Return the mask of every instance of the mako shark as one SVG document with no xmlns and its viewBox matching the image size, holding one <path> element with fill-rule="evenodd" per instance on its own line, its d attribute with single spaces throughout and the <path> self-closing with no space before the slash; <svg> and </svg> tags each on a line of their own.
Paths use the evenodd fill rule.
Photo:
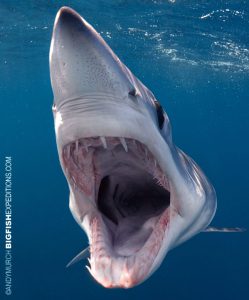
<svg viewBox="0 0 249 300">
<path fill-rule="evenodd" d="M 216 209 L 216 194 L 214 188 L 197 164 L 173 143 L 170 122 L 166 113 L 151 91 L 143 85 L 119 59 L 96 31 L 80 15 L 70 8 L 62 7 L 55 18 L 50 51 L 50 71 L 54 100 L 53 110 L 57 145 L 60 162 L 69 186 L 70 194 L 69 207 L 75 219 L 88 236 L 90 251 L 90 256 L 88 269 L 93 277 L 102 285 L 109 288 L 117 287 L 130 288 L 143 282 L 158 268 L 170 250 L 207 228 L 214 216 Z M 84 250 L 75 260 L 84 255 Z M 211 228 L 207 231 L 216 231 Z"/>
</svg>

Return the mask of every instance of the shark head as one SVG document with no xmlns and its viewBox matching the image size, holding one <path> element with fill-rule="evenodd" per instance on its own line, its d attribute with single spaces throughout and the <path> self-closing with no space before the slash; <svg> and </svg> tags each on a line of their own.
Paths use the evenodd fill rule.
<svg viewBox="0 0 249 300">
<path fill-rule="evenodd" d="M 213 218 L 216 208 L 216 197 L 214 189 L 202 171 L 192 159 L 173 144 L 170 123 L 166 113 L 151 91 L 144 86 L 118 58 L 102 38 L 77 12 L 65 6 L 59 10 L 55 20 L 50 51 L 50 72 L 54 98 L 53 108 L 57 146 L 61 165 L 69 186 L 70 194 L 69 207 L 75 219 L 88 236 L 90 247 L 89 271 L 96 280 L 105 287 L 116 287 L 129 288 L 139 284 L 149 277 L 161 264 L 169 250 L 180 244 L 206 228 Z"/>
</svg>

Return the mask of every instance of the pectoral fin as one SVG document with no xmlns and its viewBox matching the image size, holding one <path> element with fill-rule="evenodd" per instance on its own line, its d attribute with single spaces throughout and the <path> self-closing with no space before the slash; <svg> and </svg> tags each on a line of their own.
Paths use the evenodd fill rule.
<svg viewBox="0 0 249 300">
<path fill-rule="evenodd" d="M 233 227 L 234 228 L 223 227 L 219 228 L 215 227 L 209 227 L 204 230 L 202 231 L 205 232 L 243 232 L 247 230 L 245 228 Z"/>
<path fill-rule="evenodd" d="M 89 251 L 89 247 L 87 247 L 74 257 L 66 266 L 66 268 L 67 268 L 80 261 L 84 259 L 88 256 Z"/>
</svg>

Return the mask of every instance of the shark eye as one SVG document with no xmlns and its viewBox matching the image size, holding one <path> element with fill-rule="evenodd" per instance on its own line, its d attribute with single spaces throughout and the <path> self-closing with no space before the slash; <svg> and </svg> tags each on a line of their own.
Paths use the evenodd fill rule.
<svg viewBox="0 0 249 300">
<path fill-rule="evenodd" d="M 128 94 L 134 97 L 136 97 L 138 94 L 136 89 L 134 86 L 134 88 L 130 90 Z"/>
<path fill-rule="evenodd" d="M 159 128 L 161 129 L 163 128 L 164 120 L 165 120 L 164 118 L 164 114 L 163 109 L 161 105 L 158 101 L 153 102 L 155 103 L 155 104 L 157 115 Z"/>
</svg>

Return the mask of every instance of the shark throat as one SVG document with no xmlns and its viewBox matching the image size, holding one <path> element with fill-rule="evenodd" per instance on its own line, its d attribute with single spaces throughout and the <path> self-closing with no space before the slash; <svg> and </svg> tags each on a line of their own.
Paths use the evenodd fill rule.
<svg viewBox="0 0 249 300">
<path fill-rule="evenodd" d="M 72 188 L 88 198 L 94 204 L 94 208 L 91 212 L 90 221 L 91 236 L 90 241 L 91 254 L 90 261 L 90 272 L 100 283 L 107 287 L 113 287 L 117 286 L 128 287 L 132 286 L 143 279 L 151 268 L 160 249 L 169 224 L 170 188 L 167 176 L 162 171 L 156 159 L 145 145 L 136 140 L 120 137 L 92 137 L 77 140 L 64 146 L 63 151 L 63 163 L 65 172 Z"/>
</svg>

